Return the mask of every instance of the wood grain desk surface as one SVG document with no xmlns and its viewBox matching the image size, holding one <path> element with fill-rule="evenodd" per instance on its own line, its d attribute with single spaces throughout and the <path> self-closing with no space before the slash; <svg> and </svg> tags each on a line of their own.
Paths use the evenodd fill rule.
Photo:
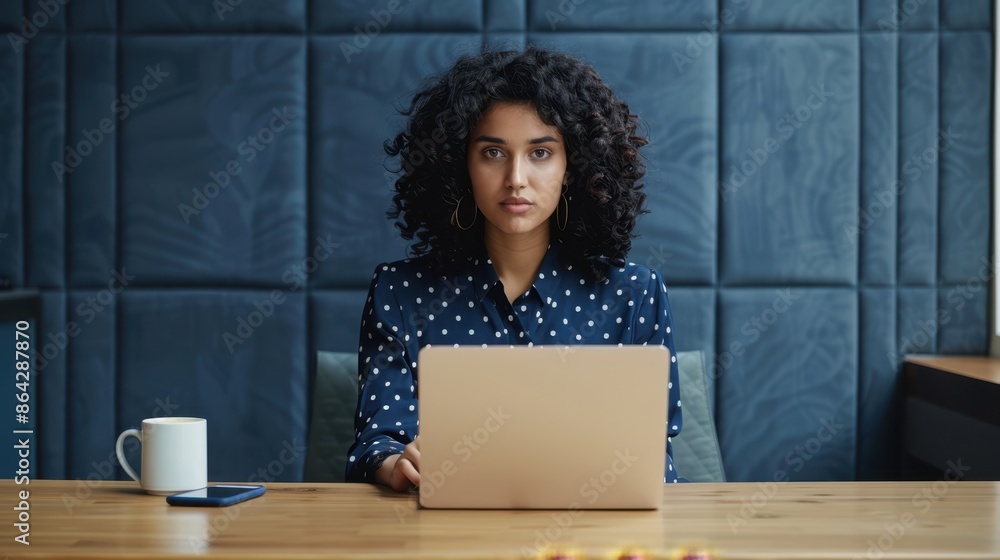
<svg viewBox="0 0 1000 560">
<path fill-rule="evenodd" d="M 574 551 L 578 558 L 618 558 L 623 547 L 646 551 L 648 558 L 677 558 L 681 547 L 702 546 L 713 550 L 717 559 L 1000 558 L 1000 482 L 865 482 L 760 484 L 750 483 L 664 485 L 663 507 L 657 511 L 477 511 L 417 510 L 416 497 L 362 484 L 268 484 L 265 496 L 226 509 L 167 506 L 163 497 L 143 494 L 134 483 L 106 482 L 56 481 L 32 480 L 28 486 L 1 481 L 3 539 L 0 554 L 11 558 L 172 558 L 186 556 L 221 558 L 363 558 L 367 559 L 542 558 L 555 549 Z M 30 490 L 29 546 L 15 542 L 17 492 Z"/>
<path fill-rule="evenodd" d="M 952 373 L 1000 385 L 1000 359 L 987 356 L 944 356 L 922 355 L 907 355 L 905 361 L 935 369 Z"/>
</svg>

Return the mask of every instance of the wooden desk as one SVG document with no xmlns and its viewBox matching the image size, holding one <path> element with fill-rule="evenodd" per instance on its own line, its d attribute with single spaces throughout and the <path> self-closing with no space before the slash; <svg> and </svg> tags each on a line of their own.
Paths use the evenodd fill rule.
<svg viewBox="0 0 1000 560">
<path fill-rule="evenodd" d="M 934 356 L 912 355 L 906 357 L 906 362 L 917 365 L 970 378 L 1000 386 L 1000 359 L 984 356 Z"/>
<path fill-rule="evenodd" d="M 417 510 L 415 496 L 357 484 L 270 484 L 264 496 L 227 509 L 169 507 L 163 498 L 142 494 L 134 483 L 102 482 L 92 492 L 80 481 L 30 481 L 30 546 L 14 543 L 13 509 L 18 488 L 9 480 L 0 482 L 3 530 L 0 554 L 15 558 L 172 558 L 197 555 L 218 558 L 363 558 L 367 559 L 528 558 L 542 545 L 577 549 L 580 558 L 613 559 L 619 546 L 643 548 L 656 558 L 673 558 L 680 546 L 712 546 L 720 559 L 1000 558 L 1000 482 L 811 483 L 759 484 L 747 483 L 664 485 L 664 507 L 658 511 L 583 511 L 574 516 L 564 511 L 461 511 Z"/>
<path fill-rule="evenodd" d="M 981 356 L 907 356 L 904 369 L 903 449 L 907 456 L 914 458 L 940 472 L 946 470 L 948 462 L 960 458 L 971 467 L 966 480 L 1000 480 L 1000 412 L 1000 359 Z M 920 468 L 909 468 L 904 459 L 904 471 L 920 472 Z"/>
</svg>

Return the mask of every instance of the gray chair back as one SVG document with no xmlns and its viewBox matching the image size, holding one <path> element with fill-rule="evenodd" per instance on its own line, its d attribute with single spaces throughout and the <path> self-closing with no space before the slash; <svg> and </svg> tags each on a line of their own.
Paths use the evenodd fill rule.
<svg viewBox="0 0 1000 560">
<path fill-rule="evenodd" d="M 714 421 L 714 408 L 710 403 L 710 394 L 708 390 L 704 353 L 700 351 L 678 352 L 678 360 L 683 418 L 683 424 L 680 434 L 672 440 L 675 465 L 680 476 L 691 482 L 725 482 L 725 476 L 719 442 Z"/>
<path fill-rule="evenodd" d="M 358 357 L 357 353 L 331 352 L 317 352 L 316 377 L 314 386 L 313 405 L 303 479 L 307 482 L 344 482 L 347 459 L 347 451 L 354 442 L 354 415 L 357 406 L 358 384 L 357 371 Z"/>
</svg>

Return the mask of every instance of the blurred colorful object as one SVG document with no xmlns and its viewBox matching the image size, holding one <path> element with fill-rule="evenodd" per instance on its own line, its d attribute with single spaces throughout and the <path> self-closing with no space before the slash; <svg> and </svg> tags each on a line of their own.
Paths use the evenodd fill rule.
<svg viewBox="0 0 1000 560">
<path fill-rule="evenodd" d="M 694 547 L 692 548 L 682 549 L 674 553 L 674 554 L 671 558 L 674 560 L 715 560 L 716 557 L 714 553 L 706 549 Z"/>
<path fill-rule="evenodd" d="M 624 549 L 611 557 L 617 560 L 650 560 L 654 557 L 646 552 L 641 550 Z"/>
</svg>

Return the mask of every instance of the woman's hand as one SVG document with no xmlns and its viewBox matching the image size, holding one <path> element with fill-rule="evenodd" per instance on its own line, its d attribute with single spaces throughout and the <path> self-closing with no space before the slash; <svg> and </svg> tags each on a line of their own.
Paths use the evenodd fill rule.
<svg viewBox="0 0 1000 560">
<path fill-rule="evenodd" d="M 419 435 L 411 443 L 406 446 L 402 454 L 389 456 L 382 464 L 376 474 L 376 481 L 398 491 L 405 491 L 419 486 L 420 482 L 419 465 L 420 456 L 419 447 Z"/>
</svg>

